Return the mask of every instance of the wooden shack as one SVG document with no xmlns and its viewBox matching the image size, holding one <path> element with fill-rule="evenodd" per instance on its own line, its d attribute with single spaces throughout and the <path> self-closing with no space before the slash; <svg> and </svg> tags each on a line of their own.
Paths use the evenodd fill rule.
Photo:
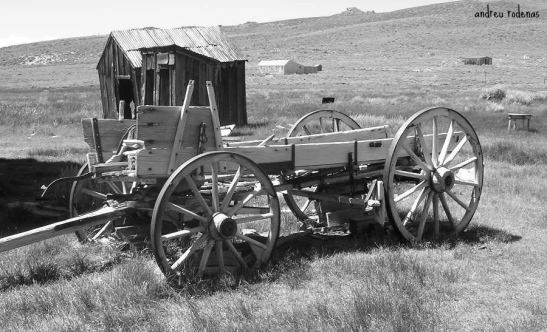
<svg viewBox="0 0 547 332">
<path fill-rule="evenodd" d="M 466 57 L 461 59 L 464 64 L 471 65 L 492 65 L 492 58 L 490 57 Z"/>
<path fill-rule="evenodd" d="M 215 90 L 221 125 L 233 124 L 242 125 L 247 124 L 245 80 L 245 59 L 240 50 L 216 27 L 187 27 L 189 28 L 165 29 L 148 28 L 111 32 L 102 55 L 97 66 L 99 76 L 104 118 L 118 118 L 120 100 L 124 101 L 124 118 L 131 118 L 133 110 L 140 105 L 160 105 L 171 106 L 182 105 L 184 101 L 184 93 L 189 80 L 194 80 L 196 88 L 190 104 L 207 106 L 208 100 L 205 87 L 205 81 L 211 81 Z"/>
</svg>

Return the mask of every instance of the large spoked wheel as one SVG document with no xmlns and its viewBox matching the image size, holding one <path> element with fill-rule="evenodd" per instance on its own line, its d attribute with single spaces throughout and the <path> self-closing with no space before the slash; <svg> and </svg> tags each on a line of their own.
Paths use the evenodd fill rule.
<svg viewBox="0 0 547 332">
<path fill-rule="evenodd" d="M 75 181 L 72 186 L 69 199 L 69 209 L 71 218 L 100 209 L 103 205 L 109 193 L 120 194 L 127 190 L 126 184 L 121 182 L 113 181 L 100 182 L 91 178 Z M 122 217 L 119 217 L 104 224 L 82 229 L 75 232 L 80 242 L 86 242 L 98 239 L 98 238 L 109 235 L 114 228 L 114 222 Z M 78 176 L 88 173 L 89 169 L 86 163 L 82 166 L 77 175 Z"/>
<path fill-rule="evenodd" d="M 170 177 L 161 191 L 155 205 L 152 218 L 152 248 L 157 262 L 168 279 L 181 283 L 191 280 L 214 277 L 225 274 L 238 275 L 255 271 L 268 263 L 280 231 L 280 215 L 278 198 L 269 177 L 251 160 L 238 154 L 223 152 L 210 152 L 192 158 L 177 169 Z"/>
<path fill-rule="evenodd" d="M 286 137 L 294 137 L 317 134 L 353 130 L 362 128 L 357 122 L 345 114 L 334 110 L 317 110 L 306 115 L 301 118 L 292 126 Z M 314 219 L 312 217 L 316 214 L 310 200 L 304 197 L 294 196 L 285 193 L 283 196 L 287 205 L 293 214 L 300 220 Z M 317 191 L 316 187 L 302 189 L 304 190 Z"/>
<path fill-rule="evenodd" d="M 453 236 L 467 227 L 477 209 L 482 189 L 483 179 L 483 156 L 478 137 L 469 122 L 459 113 L 450 109 L 439 107 L 420 111 L 407 120 L 397 133 L 392 143 L 385 166 L 384 175 L 387 210 L 390 220 L 401 235 L 409 241 L 421 241 L 427 238 L 439 238 Z"/>
</svg>

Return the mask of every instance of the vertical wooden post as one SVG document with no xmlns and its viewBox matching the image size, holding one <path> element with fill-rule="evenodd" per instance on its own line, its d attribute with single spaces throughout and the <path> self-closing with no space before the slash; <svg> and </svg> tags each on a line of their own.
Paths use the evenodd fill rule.
<svg viewBox="0 0 547 332">
<path fill-rule="evenodd" d="M 124 119 L 125 100 L 124 102 L 124 100 L 120 100 L 119 104 L 118 113 L 118 119 L 121 123 Z"/>
</svg>

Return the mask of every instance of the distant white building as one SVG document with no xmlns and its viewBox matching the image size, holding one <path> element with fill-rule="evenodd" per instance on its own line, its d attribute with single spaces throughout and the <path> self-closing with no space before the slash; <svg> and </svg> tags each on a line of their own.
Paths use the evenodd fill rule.
<svg viewBox="0 0 547 332">
<path fill-rule="evenodd" d="M 304 74 L 304 66 L 299 64 L 292 60 L 268 60 L 266 61 L 261 61 L 258 65 L 260 72 L 266 74 Z"/>
</svg>

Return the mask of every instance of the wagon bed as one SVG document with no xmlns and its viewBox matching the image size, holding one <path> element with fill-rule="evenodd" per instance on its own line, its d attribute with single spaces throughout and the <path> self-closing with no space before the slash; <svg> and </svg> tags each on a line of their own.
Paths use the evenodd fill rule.
<svg viewBox="0 0 547 332">
<path fill-rule="evenodd" d="M 213 88 L 207 84 L 210 106 L 189 106 L 194 83 L 190 81 L 183 106 L 139 106 L 136 120 L 83 119 L 84 138 L 91 148 L 87 161 L 75 178 L 70 195 L 71 219 L 24 233 L 0 239 L 0 252 L 75 230 L 80 240 L 87 241 L 114 234 L 149 240 L 157 262 L 167 277 L 183 282 L 191 277 L 255 271 L 268 262 L 280 235 L 287 235 L 287 222 L 281 222 L 280 196 L 297 219 L 310 227 L 323 224 L 353 222 L 373 219 L 382 225 L 387 221 L 404 238 L 411 241 L 455 235 L 467 226 L 477 208 L 482 188 L 483 166 L 481 149 L 477 135 L 467 120 L 458 112 L 442 107 L 421 110 L 407 120 L 392 139 L 387 136 L 387 126 L 362 128 L 350 117 L 334 110 L 321 110 L 308 114 L 295 123 L 286 137 L 238 142 L 223 142 Z"/>
</svg>

